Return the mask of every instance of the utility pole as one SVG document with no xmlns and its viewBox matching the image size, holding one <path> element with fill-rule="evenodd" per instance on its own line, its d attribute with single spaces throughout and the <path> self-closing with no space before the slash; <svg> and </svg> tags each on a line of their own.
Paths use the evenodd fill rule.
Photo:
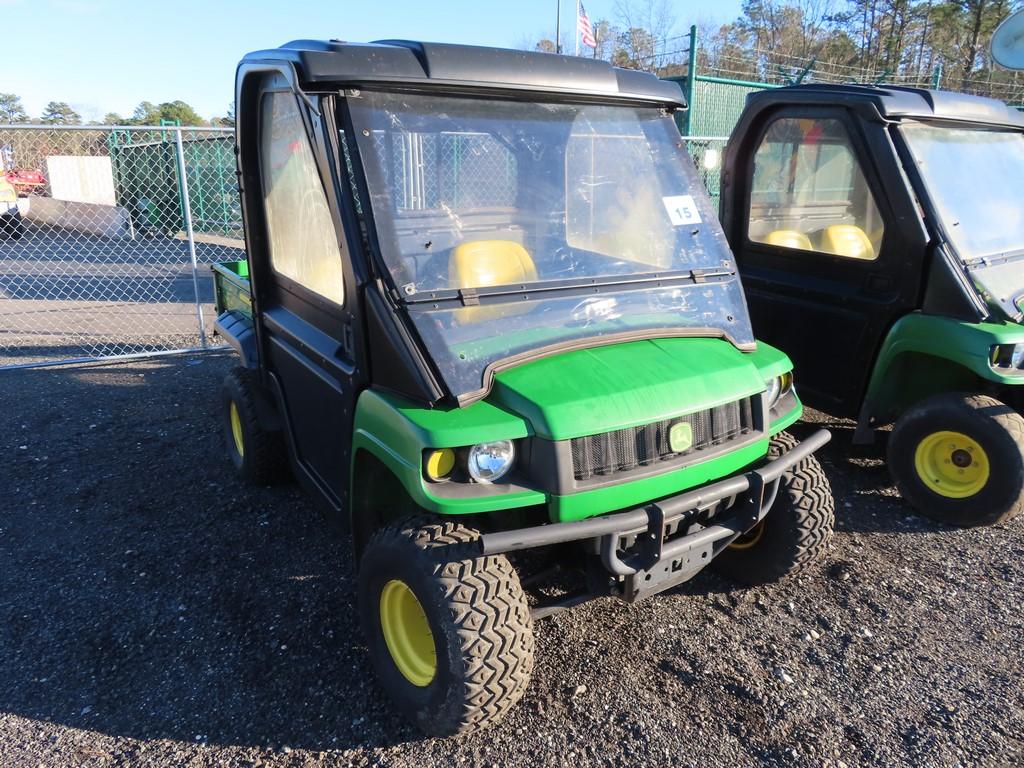
<svg viewBox="0 0 1024 768">
<path fill-rule="evenodd" d="M 574 22 L 575 55 L 579 56 L 580 35 L 579 32 L 580 4 L 581 0 L 577 0 L 576 7 L 576 12 Z"/>
<path fill-rule="evenodd" d="M 555 37 L 556 53 L 561 53 L 560 30 L 560 0 L 556 0 L 556 35 Z"/>
</svg>

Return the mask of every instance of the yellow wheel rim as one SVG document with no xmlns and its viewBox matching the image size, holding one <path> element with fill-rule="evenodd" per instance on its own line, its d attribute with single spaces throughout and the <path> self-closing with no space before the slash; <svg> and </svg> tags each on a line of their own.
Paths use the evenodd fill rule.
<svg viewBox="0 0 1024 768">
<path fill-rule="evenodd" d="M 232 401 L 229 406 L 229 415 L 231 431 L 234 445 L 239 456 L 244 458 L 244 443 L 241 419 L 236 403 Z"/>
<path fill-rule="evenodd" d="M 983 489 L 989 480 L 990 466 L 987 454 L 978 442 L 964 434 L 952 431 L 939 431 L 922 438 L 915 451 L 915 468 L 918 476 L 928 489 L 946 498 L 962 499 L 975 495 Z"/>
<path fill-rule="evenodd" d="M 739 550 L 745 550 L 750 549 L 757 545 L 763 537 L 765 529 L 765 521 L 761 520 L 755 527 L 736 538 L 733 542 L 728 545 L 728 549 Z"/>
<path fill-rule="evenodd" d="M 385 584 L 380 597 L 380 618 L 384 639 L 395 665 L 409 682 L 419 687 L 425 687 L 434 679 L 437 667 L 436 651 L 432 631 L 420 602 L 410 588 L 401 580 L 391 580 Z"/>
</svg>

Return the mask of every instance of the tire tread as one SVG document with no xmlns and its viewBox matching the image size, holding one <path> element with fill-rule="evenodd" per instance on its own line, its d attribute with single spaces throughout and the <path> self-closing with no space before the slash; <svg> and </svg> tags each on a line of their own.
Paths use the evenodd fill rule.
<svg viewBox="0 0 1024 768">
<path fill-rule="evenodd" d="M 474 731 L 500 718 L 521 699 L 529 684 L 534 665 L 534 641 L 529 607 L 515 570 L 504 555 L 479 556 L 473 546 L 480 536 L 479 532 L 460 523 L 429 516 L 416 516 L 385 526 L 374 533 L 365 551 L 372 551 L 380 539 L 405 538 L 411 540 L 432 561 L 430 567 L 456 627 L 456 632 L 466 664 L 458 695 L 461 703 L 456 713 L 433 713 L 443 719 L 423 726 L 433 733 L 460 734 Z"/>
</svg>

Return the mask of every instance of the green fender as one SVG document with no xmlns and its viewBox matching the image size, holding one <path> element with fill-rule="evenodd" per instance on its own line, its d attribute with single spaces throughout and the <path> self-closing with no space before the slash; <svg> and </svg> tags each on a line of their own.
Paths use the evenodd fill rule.
<svg viewBox="0 0 1024 768">
<path fill-rule="evenodd" d="M 401 484 L 411 500 L 424 510 L 447 514 L 464 514 L 514 508 L 545 503 L 545 495 L 537 490 L 506 490 L 499 486 L 490 487 L 474 486 L 474 494 L 446 494 L 447 485 L 428 484 L 422 473 L 423 451 L 428 448 L 458 447 L 486 441 L 526 438 L 531 432 L 523 419 L 485 400 L 463 408 L 423 408 L 396 395 L 366 389 L 357 400 L 352 449 L 352 469 L 353 487 L 360 483 L 360 460 L 368 453 L 382 463 Z"/>
<path fill-rule="evenodd" d="M 1024 377 L 1003 374 L 990 366 L 989 357 L 992 345 L 1024 343 L 1024 327 L 1014 323 L 971 323 L 947 317 L 913 313 L 905 316 L 894 324 L 882 343 L 866 390 L 858 426 L 859 431 L 871 424 L 888 423 L 909 405 L 925 397 L 943 392 L 975 387 L 978 378 L 1003 385 L 1024 385 Z"/>
</svg>

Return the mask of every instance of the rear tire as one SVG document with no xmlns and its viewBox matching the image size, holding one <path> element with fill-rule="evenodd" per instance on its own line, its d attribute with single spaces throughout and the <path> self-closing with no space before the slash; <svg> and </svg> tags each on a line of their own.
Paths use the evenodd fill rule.
<svg viewBox="0 0 1024 768">
<path fill-rule="evenodd" d="M 750 585 L 769 583 L 798 572 L 824 557 L 830 544 L 834 527 L 834 500 L 828 479 L 815 457 L 809 456 L 792 467 L 781 476 L 775 500 L 766 517 L 753 529 L 737 539 L 711 562 L 712 567 L 720 573 L 736 581 Z M 768 459 L 775 459 L 795 448 L 800 442 L 786 431 L 772 438 Z"/>
<path fill-rule="evenodd" d="M 499 719 L 524 695 L 534 665 L 534 641 L 529 607 L 515 570 L 504 555 L 480 556 L 474 545 L 480 533 L 461 524 L 427 517 L 414 517 L 385 526 L 374 534 L 363 551 L 359 571 L 360 614 L 370 656 L 382 686 L 403 713 L 429 735 L 442 736 L 470 732 Z"/>
<path fill-rule="evenodd" d="M 222 414 L 222 432 L 229 457 L 238 474 L 250 485 L 268 485 L 279 481 L 287 475 L 287 454 L 281 433 L 265 429 L 260 421 L 256 403 L 258 384 L 253 373 L 246 368 L 236 367 L 225 378 L 221 392 Z"/>
<path fill-rule="evenodd" d="M 921 514 L 943 523 L 961 527 L 971 527 L 1006 522 L 1018 516 L 1024 508 L 1024 417 L 994 397 L 978 394 L 946 393 L 923 400 L 910 408 L 897 421 L 890 436 L 887 453 L 890 471 L 902 497 Z"/>
</svg>

